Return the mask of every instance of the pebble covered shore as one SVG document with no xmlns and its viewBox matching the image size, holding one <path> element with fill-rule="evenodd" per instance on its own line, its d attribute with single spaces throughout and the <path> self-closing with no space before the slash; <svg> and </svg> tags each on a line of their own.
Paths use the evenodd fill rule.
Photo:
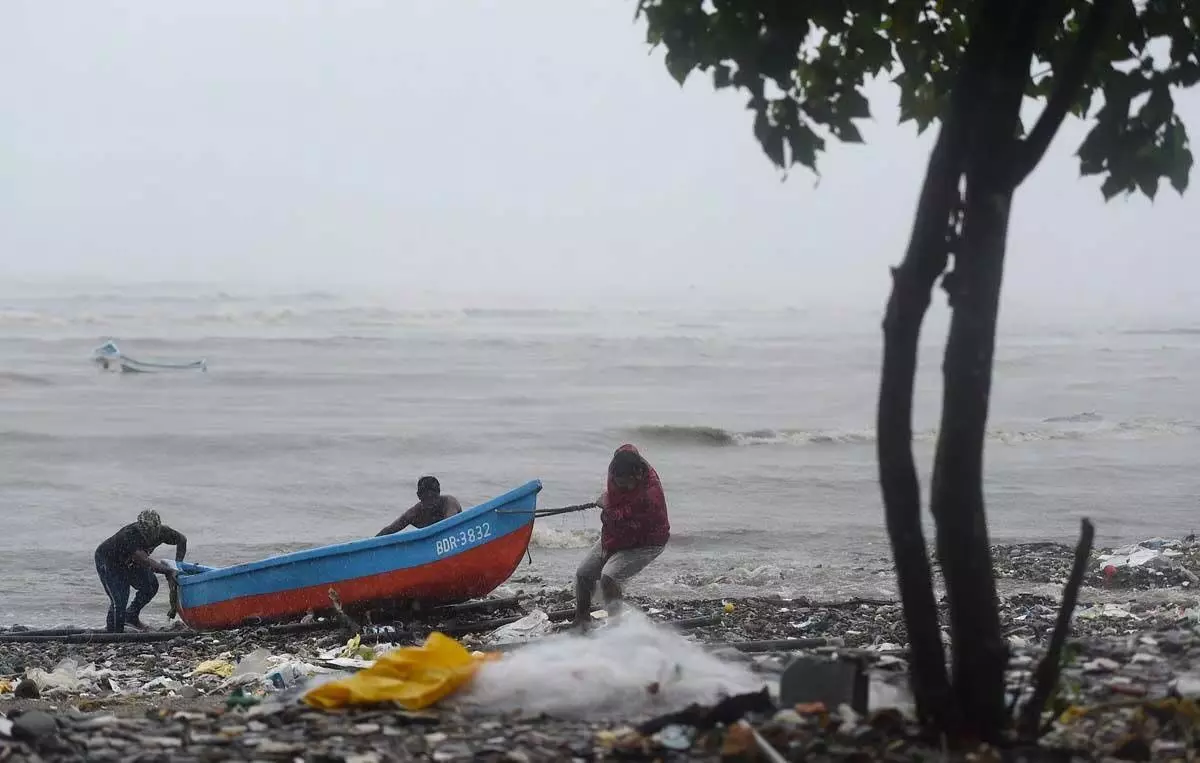
<svg viewBox="0 0 1200 763">
<path fill-rule="evenodd" d="M 666 723 L 643 726 L 654 714 L 583 721 L 524 716 L 516 706 L 508 715 L 479 715 L 448 704 L 413 713 L 391 706 L 335 711 L 316 710 L 298 703 L 302 685 L 231 687 L 227 676 L 194 673 L 206 660 L 233 663 L 256 654 L 286 655 L 298 663 L 322 666 L 347 637 L 334 631 L 281 635 L 264 628 L 195 635 L 162 643 L 128 644 L 0 643 L 0 761 L 304 760 L 309 761 L 474 760 L 541 761 L 633 759 L 771 760 L 763 742 L 787 760 L 926 760 L 942 752 L 915 738 L 903 708 L 906 638 L 901 609 L 897 603 L 869 601 L 831 603 L 764 598 L 729 601 L 636 601 L 656 621 L 689 621 L 686 637 L 710 645 L 809 638 L 812 647 L 742 653 L 728 646 L 715 647 L 723 658 L 746 664 L 769 685 L 796 654 L 851 655 L 867 664 L 875 682 L 894 687 L 902 710 L 872 707 L 863 715 L 846 708 L 806 706 L 750 712 L 747 724 Z M 1189 541 L 1158 548 L 1157 563 L 1119 566 L 1103 553 L 1096 554 L 1076 616 L 1058 697 L 1058 721 L 1035 756 L 1143 760 L 1188 759 L 1200 721 L 1200 660 L 1200 596 L 1191 587 L 1200 566 L 1200 548 Z M 1012 654 L 1009 676 L 1012 691 L 1022 693 L 1053 627 L 1058 601 L 1042 595 L 1018 594 L 1002 599 L 1002 621 Z M 1055 544 L 1027 544 L 994 549 L 998 577 L 1048 583 L 1065 581 L 1073 549 Z M 38 698 L 16 697 L 22 678 L 52 673 L 68 660 L 80 683 L 69 688 L 39 687 Z M 541 592 L 523 597 L 520 610 L 560 610 L 570 602 L 564 592 Z M 485 648 L 486 632 L 461 636 L 473 648 Z M 478 615 L 478 621 L 521 612 L 512 609 Z M 1165 590 L 1174 594 L 1168 599 L 1146 594 Z"/>
</svg>

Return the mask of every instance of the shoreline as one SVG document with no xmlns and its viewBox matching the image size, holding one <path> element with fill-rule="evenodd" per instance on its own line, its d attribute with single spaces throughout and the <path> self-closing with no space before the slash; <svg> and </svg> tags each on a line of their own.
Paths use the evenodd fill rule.
<svg viewBox="0 0 1200 763">
<path fill-rule="evenodd" d="M 244 706 L 229 706 L 234 689 L 221 675 L 188 675 L 208 659 L 234 664 L 263 649 L 288 664 L 327 665 L 326 656 L 345 644 L 345 634 L 335 631 L 273 635 L 265 628 L 199 634 L 158 644 L 0 644 L 0 676 L 20 677 L 32 668 L 52 673 L 66 659 L 74 659 L 79 687 L 46 691 L 42 699 L 18 700 L 0 693 L 0 712 L 18 721 L 44 715 L 54 719 L 54 732 L 20 742 L 8 737 L 0 724 L 0 754 L 37 755 L 43 760 L 215 759 L 440 760 L 487 759 L 521 761 L 691 755 L 690 759 L 721 759 L 721 748 L 740 743 L 736 726 L 691 733 L 684 749 L 678 739 L 619 730 L 646 720 L 646 713 L 579 719 L 522 716 L 514 705 L 511 713 L 481 713 L 450 702 L 416 713 L 384 707 L 323 711 L 298 704 L 300 687 L 285 677 L 272 686 L 263 671 L 246 685 Z M 1200 695 L 1200 595 L 1183 573 L 1200 567 L 1200 548 L 1189 542 L 1157 570 L 1128 567 L 1126 575 L 1089 575 L 1084 590 L 1115 601 L 1082 601 L 1077 610 L 1059 698 L 1074 715 L 1046 739 L 1048 745 L 1111 755 L 1146 718 L 1146 706 L 1168 707 L 1171 691 Z M 634 596 L 630 600 L 653 620 L 702 622 L 679 636 L 703 645 L 802 638 L 829 640 L 825 646 L 744 654 L 728 648 L 712 652 L 774 685 L 782 668 L 796 656 L 830 657 L 850 654 L 866 663 L 873 688 L 890 687 L 889 699 L 903 705 L 906 639 L 900 604 L 881 601 L 818 602 L 801 599 L 649 600 Z M 823 721 L 786 710 L 752 719 L 753 727 L 788 750 L 843 749 L 884 757 L 889 745 L 902 744 L 903 760 L 937 752 L 908 737 L 912 726 L 894 716 L 888 726 L 874 716 L 842 717 L 833 707 Z M 1010 689 L 1023 692 L 1053 626 L 1058 597 L 1021 593 L 1001 597 L 1001 620 L 1013 657 L 1009 667 Z M 1019 544 L 994 550 L 998 577 L 1054 584 L 1060 559 L 1073 551 L 1063 544 Z M 1181 756 L 1189 730 L 1169 707 L 1152 735 L 1141 734 L 1152 759 Z M 568 592 L 533 593 L 522 601 L 524 612 L 560 610 L 571 602 Z M 486 649 L 487 632 L 460 637 L 470 649 Z M 475 624 L 500 613 L 475 616 Z"/>
</svg>

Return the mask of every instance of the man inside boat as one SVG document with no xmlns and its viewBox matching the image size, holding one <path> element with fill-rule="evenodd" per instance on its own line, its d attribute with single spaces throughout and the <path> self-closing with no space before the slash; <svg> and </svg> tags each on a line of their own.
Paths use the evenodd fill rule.
<svg viewBox="0 0 1200 763">
<path fill-rule="evenodd" d="M 453 495 L 442 495 L 440 484 L 436 477 L 426 476 L 420 478 L 417 484 L 418 502 L 398 518 L 378 532 L 376 537 L 393 534 L 411 526 L 418 528 L 424 528 L 461 512 L 463 507 Z"/>
<path fill-rule="evenodd" d="M 96 549 L 95 560 L 97 571 L 110 603 L 106 624 L 107 632 L 123 632 L 126 624 L 143 631 L 147 626 L 140 620 L 140 613 L 158 592 L 159 586 L 155 573 L 171 578 L 176 577 L 176 570 L 152 558 L 151 554 L 161 544 L 174 546 L 176 562 L 182 562 L 186 554 L 187 541 L 184 535 L 162 523 L 157 511 L 149 509 L 139 513 L 136 522 L 123 527 Z M 133 601 L 129 604 L 130 589 L 137 591 Z"/>
<path fill-rule="evenodd" d="M 586 631 L 591 621 L 591 608 L 593 593 L 598 582 L 610 617 L 619 612 L 623 598 L 623 585 L 643 570 L 661 554 L 670 536 L 666 500 L 658 474 L 633 445 L 627 444 L 617 449 L 609 465 L 606 488 L 597 502 L 601 509 L 601 539 L 591 549 L 577 571 L 575 627 Z"/>
</svg>

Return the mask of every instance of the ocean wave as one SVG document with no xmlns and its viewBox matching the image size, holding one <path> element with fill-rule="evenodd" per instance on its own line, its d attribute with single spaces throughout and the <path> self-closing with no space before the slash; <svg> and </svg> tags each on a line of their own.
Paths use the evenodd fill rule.
<svg viewBox="0 0 1200 763">
<path fill-rule="evenodd" d="M 572 530 L 535 526 L 530 543 L 530 547 L 548 549 L 574 549 L 591 547 L 599 538 L 599 532 L 595 530 L 576 529 Z"/>
<path fill-rule="evenodd" d="M 43 387 L 52 385 L 54 383 L 48 378 L 41 376 L 16 372 L 0 372 L 0 387 L 9 386 Z"/>
<path fill-rule="evenodd" d="M 837 430 L 769 429 L 738 431 L 709 426 L 647 425 L 624 430 L 621 435 L 669 446 L 718 447 L 787 445 L 795 446 L 861 445 L 874 443 L 877 439 L 873 430 Z M 1200 422 L 1183 420 L 1138 419 L 1110 422 L 1095 411 L 1043 419 L 1043 426 L 1026 429 L 994 428 L 987 430 L 987 440 L 1004 444 L 1015 444 L 1050 441 L 1115 438 L 1134 439 L 1167 436 L 1182 436 L 1200 433 Z M 912 439 L 918 442 L 931 442 L 937 439 L 937 430 L 915 431 Z"/>
<path fill-rule="evenodd" d="M 784 573 L 779 567 L 772 565 L 762 565 L 757 567 L 737 567 L 721 573 L 690 573 L 677 576 L 674 582 L 681 585 L 696 588 L 723 585 L 735 585 L 749 587 L 764 587 L 779 584 L 784 578 Z"/>
<path fill-rule="evenodd" d="M 1192 326 L 1186 326 L 1184 327 L 1150 328 L 1151 329 L 1131 329 L 1118 332 L 1125 335 L 1140 336 L 1200 336 L 1200 327 Z"/>
<path fill-rule="evenodd" d="M 715 427 L 701 426 L 649 425 L 632 428 L 629 433 L 639 438 L 666 444 L 707 446 L 744 446 L 790 444 L 857 444 L 873 442 L 875 437 L 870 432 L 847 431 L 780 430 L 766 429 L 743 431 L 733 431 Z"/>
<path fill-rule="evenodd" d="M 1087 411 L 1079 413 L 1063 416 L 1055 416 L 1044 419 L 1042 423 L 1095 423 L 1103 421 L 1103 417 L 1094 411 Z"/>
</svg>

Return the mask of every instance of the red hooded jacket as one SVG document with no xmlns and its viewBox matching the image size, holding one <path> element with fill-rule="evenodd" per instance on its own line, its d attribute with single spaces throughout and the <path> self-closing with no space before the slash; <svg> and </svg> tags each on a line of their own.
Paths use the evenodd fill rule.
<svg viewBox="0 0 1200 763">
<path fill-rule="evenodd" d="M 608 554 L 624 549 L 665 545 L 670 537 L 670 528 L 665 497 L 659 476 L 653 468 L 643 460 L 646 467 L 646 480 L 634 490 L 622 490 L 614 483 L 610 469 L 607 481 L 606 504 L 601 513 L 602 528 L 601 541 L 603 550 Z M 627 451 L 639 453 L 633 445 L 627 444 L 620 447 L 617 452 Z"/>
</svg>

